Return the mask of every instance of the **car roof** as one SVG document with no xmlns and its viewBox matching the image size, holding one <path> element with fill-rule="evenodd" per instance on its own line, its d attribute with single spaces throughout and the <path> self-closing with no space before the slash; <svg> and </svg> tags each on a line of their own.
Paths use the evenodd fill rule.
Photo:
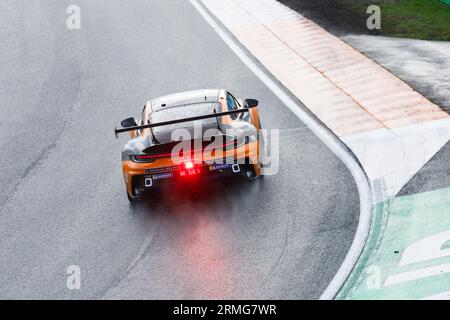
<svg viewBox="0 0 450 320">
<path fill-rule="evenodd" d="M 221 90 L 219 89 L 201 89 L 203 90 L 198 90 L 182 92 L 163 96 L 151 100 L 152 109 L 154 112 L 163 109 L 175 107 L 180 106 L 184 106 L 192 104 L 207 103 L 211 103 L 218 102 L 218 97 Z"/>
</svg>

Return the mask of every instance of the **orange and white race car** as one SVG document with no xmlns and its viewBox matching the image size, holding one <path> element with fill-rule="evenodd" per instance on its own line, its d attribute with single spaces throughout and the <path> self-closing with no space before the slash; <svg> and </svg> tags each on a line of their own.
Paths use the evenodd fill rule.
<svg viewBox="0 0 450 320">
<path fill-rule="evenodd" d="M 260 149 L 263 145 L 258 109 L 258 101 L 253 99 L 238 100 L 225 89 L 207 89 L 178 93 L 149 100 L 144 107 L 140 119 L 128 118 L 121 122 L 122 128 L 115 128 L 115 134 L 130 132 L 131 139 L 127 142 L 122 151 L 122 166 L 128 199 L 134 201 L 142 199 L 144 193 L 163 184 L 186 180 L 193 176 L 205 176 L 227 174 L 234 174 L 253 179 L 261 175 Z"/>
</svg>

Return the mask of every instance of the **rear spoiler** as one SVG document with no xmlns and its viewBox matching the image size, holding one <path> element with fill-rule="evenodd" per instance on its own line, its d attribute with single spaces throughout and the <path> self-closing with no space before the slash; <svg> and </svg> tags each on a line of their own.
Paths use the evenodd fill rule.
<svg viewBox="0 0 450 320">
<path fill-rule="evenodd" d="M 148 124 L 117 129 L 117 126 L 114 130 L 116 139 L 118 138 L 118 134 L 126 132 L 144 129 L 158 127 L 175 124 L 180 123 L 193 121 L 219 117 L 235 114 L 245 113 L 250 111 L 249 109 L 257 107 L 256 105 L 254 106 L 250 106 L 246 108 L 235 110 L 218 113 L 215 113 L 204 115 L 181 119 L 167 121 L 156 123 Z"/>
</svg>

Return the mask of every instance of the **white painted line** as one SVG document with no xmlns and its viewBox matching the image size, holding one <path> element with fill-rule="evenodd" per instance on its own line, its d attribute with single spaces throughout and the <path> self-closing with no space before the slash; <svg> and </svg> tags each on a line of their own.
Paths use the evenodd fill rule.
<svg viewBox="0 0 450 320">
<path fill-rule="evenodd" d="M 445 292 L 433 295 L 420 299 L 421 300 L 450 300 L 450 291 L 446 291 L 448 292 Z"/>
<path fill-rule="evenodd" d="M 360 199 L 360 217 L 355 237 L 347 255 L 337 273 L 319 299 L 329 300 L 334 298 L 350 274 L 360 255 L 364 247 L 369 232 L 372 212 L 372 200 L 371 191 L 367 177 L 364 171 L 349 149 L 345 147 L 343 143 L 326 128 L 306 112 L 273 80 L 254 62 L 228 34 L 225 30 L 220 27 L 197 0 L 190 0 L 190 2 L 230 48 L 241 60 L 284 104 L 289 109 L 346 165 L 355 180 L 358 188 Z"/>
<path fill-rule="evenodd" d="M 400 267 L 412 264 L 440 258 L 450 256 L 450 248 L 445 248 L 446 244 L 450 238 L 450 230 L 445 230 L 445 231 L 437 233 L 431 235 L 414 242 L 404 249 L 400 260 L 397 265 Z"/>
<path fill-rule="evenodd" d="M 450 263 L 444 264 L 425 268 L 417 270 L 402 273 L 389 276 L 383 285 L 385 287 L 397 284 L 416 280 L 428 277 L 439 275 L 450 272 Z"/>
</svg>

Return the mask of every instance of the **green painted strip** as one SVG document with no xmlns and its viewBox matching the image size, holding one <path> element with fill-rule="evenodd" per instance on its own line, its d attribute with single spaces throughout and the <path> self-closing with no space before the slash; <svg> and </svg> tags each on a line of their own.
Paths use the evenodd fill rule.
<svg viewBox="0 0 450 320">
<path fill-rule="evenodd" d="M 361 282 L 366 268 L 372 260 L 380 245 L 382 237 L 383 231 L 385 227 L 389 210 L 389 206 L 390 200 L 377 205 L 374 209 L 371 224 L 371 229 L 368 236 L 366 245 L 358 261 L 349 277 L 335 299 L 344 299 L 351 296 L 355 289 L 361 286 Z"/>
<path fill-rule="evenodd" d="M 426 193 L 401 197 L 390 200 L 375 206 L 371 231 L 365 248 L 351 275 L 339 293 L 336 299 L 418 299 L 445 292 L 450 290 L 450 188 Z"/>
</svg>

